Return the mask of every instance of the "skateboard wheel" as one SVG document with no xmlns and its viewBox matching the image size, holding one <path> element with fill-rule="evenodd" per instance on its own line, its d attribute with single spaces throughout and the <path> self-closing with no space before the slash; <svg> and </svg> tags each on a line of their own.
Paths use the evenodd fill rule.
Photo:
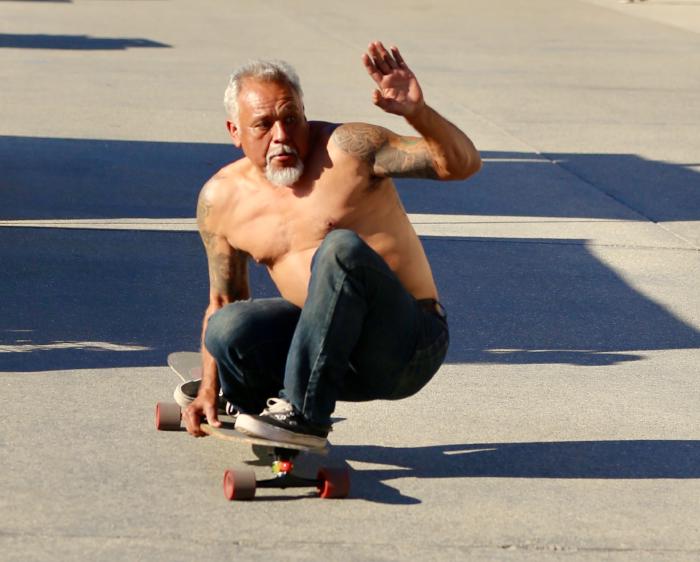
<svg viewBox="0 0 700 562">
<path fill-rule="evenodd" d="M 156 407 L 155 418 L 156 430 L 176 430 L 180 428 L 181 418 L 181 408 L 177 403 L 163 402 L 157 402 Z"/>
<path fill-rule="evenodd" d="M 321 498 L 329 499 L 330 498 L 344 498 L 348 496 L 350 488 L 350 476 L 348 468 L 336 468 L 324 467 L 319 470 L 317 478 L 319 482 L 318 485 L 318 490 Z"/>
<path fill-rule="evenodd" d="M 256 480 L 254 471 L 247 469 L 229 469 L 224 472 L 223 485 L 225 497 L 229 500 L 250 500 L 254 498 L 256 489 Z"/>
</svg>

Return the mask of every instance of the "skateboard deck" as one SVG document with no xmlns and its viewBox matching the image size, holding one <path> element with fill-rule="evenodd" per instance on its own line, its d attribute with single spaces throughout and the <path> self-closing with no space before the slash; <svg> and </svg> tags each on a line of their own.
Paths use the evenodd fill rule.
<svg viewBox="0 0 700 562">
<path fill-rule="evenodd" d="M 220 420 L 222 423 L 222 427 L 218 428 L 205 423 L 201 424 L 202 431 L 216 438 L 229 442 L 249 444 L 249 445 L 271 449 L 287 449 L 291 451 L 298 451 L 311 452 L 321 455 L 326 455 L 329 449 L 328 446 L 320 447 L 316 447 L 270 440 L 251 436 L 236 430 L 233 422 Z"/>
<path fill-rule="evenodd" d="M 201 354 L 197 352 L 192 352 L 182 351 L 169 354 L 167 358 L 167 362 L 169 366 L 180 378 L 184 382 L 201 378 Z"/>
</svg>

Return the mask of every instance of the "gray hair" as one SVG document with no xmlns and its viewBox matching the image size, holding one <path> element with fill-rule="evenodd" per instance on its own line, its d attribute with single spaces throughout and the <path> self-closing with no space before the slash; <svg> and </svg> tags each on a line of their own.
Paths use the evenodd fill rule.
<svg viewBox="0 0 700 562">
<path fill-rule="evenodd" d="M 224 106 L 228 116 L 234 123 L 238 125 L 239 108 L 238 99 L 244 80 L 249 79 L 266 82 L 272 82 L 288 84 L 299 96 L 303 101 L 303 93 L 297 73 L 292 66 L 282 60 L 252 60 L 237 69 L 230 77 L 224 96 Z"/>
</svg>

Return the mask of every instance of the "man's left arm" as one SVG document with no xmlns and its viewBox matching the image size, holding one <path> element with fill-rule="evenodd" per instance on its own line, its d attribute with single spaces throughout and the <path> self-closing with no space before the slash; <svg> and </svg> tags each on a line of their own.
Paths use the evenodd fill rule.
<svg viewBox="0 0 700 562">
<path fill-rule="evenodd" d="M 347 135 L 368 134 L 367 141 L 374 147 L 373 164 L 375 174 L 379 176 L 408 177 L 430 177 L 443 180 L 464 179 L 479 171 L 481 164 L 479 152 L 466 134 L 426 104 L 419 83 L 396 47 L 392 47 L 390 52 L 379 42 L 372 42 L 363 57 L 364 66 L 377 85 L 372 101 L 386 112 L 403 116 L 421 137 L 408 137 L 397 135 L 383 128 L 351 123 Z"/>
</svg>

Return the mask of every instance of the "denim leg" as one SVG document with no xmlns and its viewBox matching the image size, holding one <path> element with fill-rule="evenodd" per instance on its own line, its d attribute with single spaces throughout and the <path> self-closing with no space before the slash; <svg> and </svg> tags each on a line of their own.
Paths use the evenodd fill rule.
<svg viewBox="0 0 700 562">
<path fill-rule="evenodd" d="M 205 336 L 205 346 L 216 360 L 221 388 L 226 399 L 244 412 L 256 414 L 262 411 L 268 398 L 277 396 L 283 384 L 285 365 L 288 351 L 301 310 L 282 298 L 240 301 L 229 304 L 210 317 Z"/>
<path fill-rule="evenodd" d="M 415 355 L 424 327 L 425 312 L 420 308 L 382 258 L 355 233 L 348 230 L 335 230 L 328 234 L 314 256 L 308 295 L 293 337 L 286 365 L 283 395 L 307 420 L 320 425 L 328 425 L 337 400 L 363 400 L 403 397 L 408 389 L 398 388 L 406 385 L 403 376 Z M 436 369 L 429 373 L 409 373 L 414 381 L 410 386 L 418 390 L 432 375 Z M 421 383 L 416 380 L 420 375 L 425 378 Z"/>
</svg>

